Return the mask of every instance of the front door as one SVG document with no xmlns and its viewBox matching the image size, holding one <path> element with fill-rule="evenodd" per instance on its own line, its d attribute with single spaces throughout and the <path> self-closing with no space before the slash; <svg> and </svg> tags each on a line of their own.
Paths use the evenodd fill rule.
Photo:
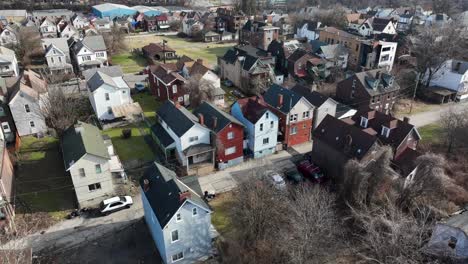
<svg viewBox="0 0 468 264">
<path fill-rule="evenodd" d="M 193 156 L 189 156 L 191 157 L 188 157 L 188 161 L 189 165 L 193 164 Z"/>
</svg>

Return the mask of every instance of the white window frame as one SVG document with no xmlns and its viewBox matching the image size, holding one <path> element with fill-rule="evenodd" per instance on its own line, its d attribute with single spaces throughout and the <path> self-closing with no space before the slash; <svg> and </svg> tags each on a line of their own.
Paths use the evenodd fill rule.
<svg viewBox="0 0 468 264">
<path fill-rule="evenodd" d="M 29 104 L 25 104 L 24 106 L 26 113 L 30 113 L 31 112 Z"/>
<path fill-rule="evenodd" d="M 182 216 L 180 212 L 179 211 L 176 215 L 176 222 L 181 222 L 182 220 Z"/>
<path fill-rule="evenodd" d="M 173 94 L 176 94 L 177 92 L 177 85 L 175 84 L 173 85 L 172 86 L 172 90 Z"/>
<path fill-rule="evenodd" d="M 269 137 L 263 138 L 263 142 L 262 140 L 263 145 L 265 145 L 269 144 Z M 266 143 L 265 141 L 266 139 Z"/>
<path fill-rule="evenodd" d="M 34 121 L 32 119 L 31 121 L 30 119 L 29 124 L 31 128 L 35 128 L 36 126 Z"/>
<path fill-rule="evenodd" d="M 177 229 L 173 230 L 172 230 L 170 234 L 171 234 L 171 243 L 174 243 L 180 240 L 179 234 Z M 177 234 L 177 239 L 175 240 L 173 240 L 173 233 L 176 232 Z"/>
<path fill-rule="evenodd" d="M 174 254 L 171 256 L 172 263 L 174 263 L 184 259 L 184 254 L 182 250 L 181 252 Z M 181 258 L 177 258 L 179 257 L 179 254 L 181 254 Z M 174 256 L 176 256 L 176 258 L 174 261 Z"/>
<path fill-rule="evenodd" d="M 236 151 L 236 146 L 232 146 L 234 147 L 227 148 L 225 151 L 225 155 L 230 155 L 235 153 Z"/>
<path fill-rule="evenodd" d="M 230 140 L 234 139 L 234 133 L 235 132 L 232 131 L 228 132 L 227 137 L 228 140 Z"/>
<path fill-rule="evenodd" d="M 98 183 L 89 184 L 88 187 L 88 191 L 90 192 L 94 192 L 102 189 L 102 186 L 100 182 L 96 182 Z M 90 186 L 94 186 L 94 190 L 92 190 L 91 191 Z M 97 188 L 97 184 L 99 184 L 99 188 Z"/>
<path fill-rule="evenodd" d="M 387 139 L 389 136 L 390 132 L 390 128 L 383 126 L 382 125 L 381 135 L 386 137 Z"/>
<path fill-rule="evenodd" d="M 364 117 L 361 116 L 360 125 L 361 127 L 366 128 L 367 128 L 368 124 L 368 119 Z"/>
<path fill-rule="evenodd" d="M 194 217 L 198 215 L 198 209 L 195 207 L 193 207 L 192 210 L 192 216 Z"/>
<path fill-rule="evenodd" d="M 290 135 L 296 135 L 298 133 L 298 129 L 297 126 L 292 126 L 290 129 Z"/>
</svg>

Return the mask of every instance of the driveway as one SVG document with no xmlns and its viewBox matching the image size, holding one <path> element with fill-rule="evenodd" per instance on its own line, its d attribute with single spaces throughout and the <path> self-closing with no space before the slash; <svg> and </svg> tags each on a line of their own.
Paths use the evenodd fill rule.
<svg viewBox="0 0 468 264">
<path fill-rule="evenodd" d="M 445 105 L 441 108 L 435 110 L 419 113 L 412 115 L 409 116 L 410 119 L 410 123 L 419 128 L 430 124 L 438 122 L 441 118 L 442 114 L 447 112 L 452 108 L 457 112 L 461 111 L 467 107 L 468 105 L 468 101 L 464 102 L 458 103 L 450 103 Z"/>
<path fill-rule="evenodd" d="M 10 242 L 0 247 L 4 249 L 12 249 L 32 247 L 34 254 L 46 249 L 49 251 L 64 251 L 83 243 L 92 241 L 107 234 L 116 233 L 134 223 L 142 218 L 144 214 L 142 206 L 141 195 L 133 197 L 134 203 L 132 207 L 111 214 L 107 216 L 93 217 L 88 218 L 83 216 L 60 222 L 44 231 L 35 233 L 17 240 Z"/>
</svg>

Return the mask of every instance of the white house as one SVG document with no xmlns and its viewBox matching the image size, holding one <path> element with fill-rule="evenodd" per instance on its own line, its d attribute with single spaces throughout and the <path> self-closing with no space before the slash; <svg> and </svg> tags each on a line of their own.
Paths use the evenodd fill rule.
<svg viewBox="0 0 468 264">
<path fill-rule="evenodd" d="M 96 19 L 92 21 L 93 26 L 94 24 L 95 29 L 101 32 L 107 32 L 111 31 L 111 30 L 113 23 L 108 17 L 107 17 L 100 19 Z"/>
<path fill-rule="evenodd" d="M 171 100 L 166 100 L 162 106 L 157 110 L 157 117 L 158 121 L 165 130 L 174 141 L 175 142 L 176 150 L 175 156 L 181 165 L 187 168 L 189 172 L 193 165 L 202 163 L 207 164 L 214 165 L 214 153 L 215 149 L 212 145 L 210 134 L 210 129 L 204 126 L 204 120 L 202 116 L 198 117 L 194 116 L 191 112 L 179 104 L 174 104 Z"/>
<path fill-rule="evenodd" d="M 448 60 L 441 66 L 439 70 L 434 73 L 430 81 L 429 86 L 434 87 L 440 87 L 451 90 L 457 92 L 457 100 L 463 100 L 468 98 L 468 62 L 464 61 L 452 60 Z M 425 81 L 429 76 L 429 69 L 425 75 Z"/>
<path fill-rule="evenodd" d="M 321 25 L 321 22 L 305 21 L 304 21 L 302 25 L 297 28 L 297 32 L 296 33 L 295 38 L 305 38 L 309 41 L 315 40 L 319 38 L 319 34 L 318 29 Z"/>
<path fill-rule="evenodd" d="M 92 125 L 83 122 L 79 122 L 66 130 L 63 135 L 62 141 L 62 151 L 65 169 L 71 176 L 78 203 L 80 207 L 96 207 L 102 200 L 114 196 L 115 192 L 115 184 L 119 182 L 117 180 L 125 176 L 123 167 L 117 155 L 115 155 L 113 146 L 111 140 L 107 137 L 103 136 L 98 128 Z"/>
<path fill-rule="evenodd" d="M 358 30 L 358 33 L 362 36 L 366 36 L 366 37 L 374 35 L 385 34 L 393 35 L 397 34 L 397 23 L 392 20 L 393 19 L 387 19 L 374 17 L 366 20 L 362 23 Z"/>
<path fill-rule="evenodd" d="M 77 68 L 81 71 L 91 68 L 101 67 L 108 64 L 107 49 L 102 35 L 94 35 L 92 36 L 87 36 L 80 40 L 74 43 L 71 49 L 73 53 L 75 62 L 77 64 Z"/>
<path fill-rule="evenodd" d="M 212 238 L 210 230 L 211 224 L 211 210 L 201 196 L 188 186 L 178 179 L 176 174 L 172 171 L 158 163 L 154 162 L 145 172 L 140 181 L 142 201 L 146 223 L 163 262 L 164 264 L 173 263 L 187 264 L 196 263 L 201 263 L 213 254 L 212 249 Z"/>
<path fill-rule="evenodd" d="M 231 114 L 241 122 L 246 127 L 247 140 L 244 144 L 244 149 L 249 149 L 252 153 L 254 158 L 258 158 L 273 154 L 276 150 L 278 131 L 278 117 L 272 112 L 268 110 L 266 102 L 265 103 L 262 97 L 253 97 L 241 99 L 234 103 L 231 109 Z"/>
<path fill-rule="evenodd" d="M 182 20 L 182 29 L 181 27 L 182 32 L 189 36 L 194 36 L 192 35 L 196 32 L 200 32 L 203 30 L 204 26 L 202 22 L 192 19 Z"/>
<path fill-rule="evenodd" d="M 18 31 L 19 27 L 14 24 L 10 24 L 12 25 L 7 25 L 7 26 L 1 29 L 0 38 L 0 45 L 16 44 L 18 41 Z"/>
<path fill-rule="evenodd" d="M 68 39 L 74 37 L 74 38 L 78 38 L 79 36 L 79 32 L 74 27 L 71 23 L 67 23 L 67 24 L 61 27 L 58 26 L 59 34 L 61 38 L 66 38 Z"/>
<path fill-rule="evenodd" d="M 114 112 L 113 108 L 133 103 L 130 94 L 130 88 L 121 76 L 116 77 L 112 77 L 98 70 L 87 82 L 87 85 L 89 93 L 89 99 L 97 117 L 101 120 L 111 120 L 115 118 Z"/>
<path fill-rule="evenodd" d="M 42 22 L 39 27 L 41 33 L 44 38 L 47 37 L 57 37 L 57 28 L 54 22 L 48 18 L 45 18 Z"/>
<path fill-rule="evenodd" d="M 19 72 L 19 69 L 17 59 L 14 51 L 10 49 L 0 46 L 0 76 L 3 77 L 14 77 L 18 76 Z"/>
<path fill-rule="evenodd" d="M 45 52 L 45 56 L 49 69 L 51 73 L 73 73 L 73 67 L 71 64 L 71 62 L 67 40 L 67 38 L 46 38 L 42 40 L 42 45 Z"/>
<path fill-rule="evenodd" d="M 88 19 L 79 14 L 76 14 L 72 17 L 71 21 L 73 26 L 77 29 L 82 29 L 88 27 L 89 27 L 90 23 Z"/>
</svg>

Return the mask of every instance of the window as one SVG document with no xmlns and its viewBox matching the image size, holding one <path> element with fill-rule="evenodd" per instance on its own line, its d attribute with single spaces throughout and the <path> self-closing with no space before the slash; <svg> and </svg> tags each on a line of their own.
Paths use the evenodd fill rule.
<svg viewBox="0 0 468 264">
<path fill-rule="evenodd" d="M 182 101 L 184 100 L 182 96 L 180 96 L 179 98 L 178 96 L 178 101 L 180 102 L 184 102 Z"/>
<path fill-rule="evenodd" d="M 389 55 L 385 55 L 381 57 L 381 62 L 384 62 L 389 60 L 390 56 Z"/>
<path fill-rule="evenodd" d="M 96 183 L 94 184 L 88 185 L 88 188 L 90 192 L 97 191 L 95 190 L 99 190 L 101 189 L 101 185 L 100 183 Z"/>
<path fill-rule="evenodd" d="M 382 128 L 381 135 L 386 137 L 387 138 L 389 137 L 390 129 L 384 126 L 382 126 Z"/>
<path fill-rule="evenodd" d="M 50 58 L 52 63 L 54 63 L 54 58 L 52 57 Z"/>
<path fill-rule="evenodd" d="M 236 152 L 236 148 L 235 146 L 233 147 L 227 148 L 225 151 L 225 155 L 229 155 L 234 153 Z"/>
<path fill-rule="evenodd" d="M 30 112 L 30 108 L 28 104 L 25 104 L 24 107 L 26 112 L 29 113 Z"/>
<path fill-rule="evenodd" d="M 303 118 L 306 119 L 304 118 L 309 118 L 310 112 L 308 111 L 304 112 L 303 113 Z"/>
<path fill-rule="evenodd" d="M 100 164 L 96 164 L 95 166 L 95 170 L 97 174 L 100 174 L 102 172 L 101 165 Z"/>
<path fill-rule="evenodd" d="M 175 242 L 179 240 L 178 230 L 175 230 L 171 232 L 171 242 Z"/>
<path fill-rule="evenodd" d="M 91 60 L 91 56 L 82 56 L 82 61 L 90 61 Z"/>
<path fill-rule="evenodd" d="M 35 127 L 35 125 L 34 121 L 30 121 L 30 127 L 33 128 Z"/>
<path fill-rule="evenodd" d="M 105 100 L 107 101 L 111 100 L 110 99 L 109 93 L 105 93 Z"/>
<path fill-rule="evenodd" d="M 189 137 L 189 142 L 193 142 L 198 141 L 198 136 L 193 136 L 195 137 Z"/>
<path fill-rule="evenodd" d="M 173 85 L 172 88 L 172 90 L 173 94 L 177 93 L 177 85 Z"/>
<path fill-rule="evenodd" d="M 126 91 L 124 90 L 122 90 L 122 94 L 126 94 Z"/>
<path fill-rule="evenodd" d="M 177 213 L 176 216 L 176 222 L 178 222 L 182 221 L 181 213 Z"/>
<path fill-rule="evenodd" d="M 384 47 L 386 48 L 382 48 L 382 52 L 390 51 L 391 48 L 389 47 Z"/>
<path fill-rule="evenodd" d="M 79 174 L 81 177 L 85 177 L 86 175 L 85 176 L 85 172 L 84 168 L 80 168 L 79 170 Z"/>
<path fill-rule="evenodd" d="M 227 137 L 228 140 L 230 140 L 234 139 L 234 132 L 228 132 Z"/>
<path fill-rule="evenodd" d="M 368 119 L 364 117 L 361 117 L 360 126 L 364 128 L 367 128 L 368 123 Z"/>
<path fill-rule="evenodd" d="M 58 57 L 59 62 L 61 63 L 62 62 L 62 58 L 60 57 Z"/>
<path fill-rule="evenodd" d="M 265 138 L 264 137 L 263 142 L 264 145 L 269 143 L 269 138 Z"/>
<path fill-rule="evenodd" d="M 192 216 L 196 216 L 198 214 L 196 206 L 195 208 L 192 208 Z"/>
<path fill-rule="evenodd" d="M 260 126 L 259 130 L 262 131 L 263 131 L 263 124 L 260 124 Z"/>
<path fill-rule="evenodd" d="M 298 115 L 296 114 L 292 114 L 294 115 L 290 115 L 290 122 L 294 122 L 297 121 Z"/>
<path fill-rule="evenodd" d="M 297 134 L 297 128 L 298 127 L 294 126 L 290 128 L 290 134 L 293 135 Z"/>
<path fill-rule="evenodd" d="M 271 121 L 270 124 L 270 128 L 274 128 L 274 121 Z"/>
<path fill-rule="evenodd" d="M 269 113 L 267 111 L 266 115 L 266 119 L 270 118 L 269 117 Z"/>
<path fill-rule="evenodd" d="M 96 57 L 105 57 L 105 56 L 104 52 L 97 52 L 96 55 Z"/>
<path fill-rule="evenodd" d="M 183 259 L 184 257 L 183 252 L 179 252 L 179 253 L 172 255 L 172 262 L 175 262 Z"/>
<path fill-rule="evenodd" d="M 111 107 L 108 107 L 107 112 L 110 116 L 113 112 Z"/>
</svg>

